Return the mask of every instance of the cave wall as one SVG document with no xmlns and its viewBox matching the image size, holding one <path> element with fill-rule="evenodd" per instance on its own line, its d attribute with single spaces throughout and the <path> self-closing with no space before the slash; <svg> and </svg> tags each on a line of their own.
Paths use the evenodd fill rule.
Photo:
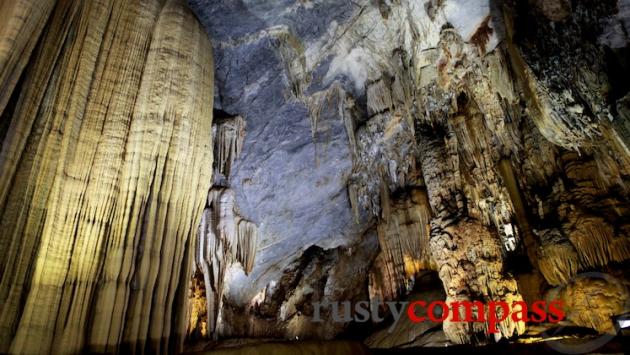
<svg viewBox="0 0 630 355">
<path fill-rule="evenodd" d="M 353 249 L 365 238 L 378 237 L 379 251 L 371 264 L 354 259 L 352 269 L 370 268 L 360 300 L 401 299 L 416 287 L 416 279 L 437 270 L 447 300 L 517 300 L 541 297 L 550 290 L 594 289 L 573 284 L 580 272 L 623 270 L 629 254 L 627 185 L 630 175 L 627 106 L 628 84 L 619 78 L 627 74 L 627 2 L 546 0 L 516 1 L 286 1 L 281 2 L 189 0 L 191 6 L 213 38 L 217 60 L 217 108 L 247 121 L 242 154 L 235 159 L 229 181 L 242 215 L 260 228 L 253 271 L 246 274 L 241 266 L 232 269 L 225 278 L 225 303 L 232 312 L 220 320 L 227 326 L 240 323 L 263 324 L 223 335 L 293 337 L 280 310 L 305 288 L 317 289 L 318 275 L 305 284 L 276 285 L 317 246 L 326 250 Z M 450 343 L 482 342 L 525 333 L 525 323 L 508 321 L 500 327 L 500 337 L 487 333 L 487 328 L 446 323 L 443 330 Z M 591 314 L 595 321 L 576 321 L 588 327 L 621 311 L 611 309 Z M 257 303 L 271 302 L 276 306 L 264 314 L 248 311 Z M 213 18 L 231 19 L 229 26 Z M 623 301 L 623 292 L 610 291 Z M 342 334 L 348 323 L 334 333 Z"/>
<path fill-rule="evenodd" d="M 0 353 L 77 353 L 85 350 L 99 352 L 132 351 L 165 352 L 181 349 L 187 323 L 188 286 L 191 272 L 194 241 L 212 177 L 212 145 L 211 135 L 214 67 L 210 40 L 191 11 L 180 1 L 75 0 L 35 1 L 3 1 L 0 34 L 0 110 L 7 125 L 0 155 Z"/>
</svg>

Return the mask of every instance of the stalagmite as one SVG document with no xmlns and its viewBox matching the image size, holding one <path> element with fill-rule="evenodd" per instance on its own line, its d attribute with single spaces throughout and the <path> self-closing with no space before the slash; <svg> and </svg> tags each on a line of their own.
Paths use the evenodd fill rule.
<svg viewBox="0 0 630 355">
<path fill-rule="evenodd" d="M 539 269 L 549 284 L 554 285 L 561 285 L 569 281 L 575 275 L 580 271 L 580 262 L 578 258 L 577 252 L 573 244 L 565 237 L 561 233 L 558 229 L 551 229 L 549 230 L 543 230 L 538 232 L 541 241 L 541 245 L 538 252 L 539 264 Z"/>
<path fill-rule="evenodd" d="M 0 352 L 31 353 L 74 353 L 86 350 L 103 352 L 128 351 L 164 352 L 180 350 L 186 326 L 185 302 L 187 298 L 193 239 L 211 181 L 212 165 L 211 131 L 214 70 L 210 42 L 193 14 L 179 1 L 131 1 L 109 0 L 88 1 L 58 0 L 39 45 L 27 67 L 0 157 L 3 167 L 0 182 L 0 214 L 3 233 L 0 242 L 1 285 Z"/>
</svg>

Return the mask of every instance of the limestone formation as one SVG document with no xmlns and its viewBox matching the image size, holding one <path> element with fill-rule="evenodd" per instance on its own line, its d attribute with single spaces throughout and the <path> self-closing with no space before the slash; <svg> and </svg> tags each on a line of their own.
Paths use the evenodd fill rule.
<svg viewBox="0 0 630 355">
<path fill-rule="evenodd" d="M 0 113 L 3 112 L 10 98 L 33 51 L 55 5 L 55 0 L 8 0 L 0 3 L 0 13 L 4 17 L 0 25 L 0 90 Z"/>
<path fill-rule="evenodd" d="M 196 267 L 203 272 L 203 281 L 206 289 L 205 294 L 207 298 L 207 313 L 209 317 L 207 321 L 207 328 L 210 334 L 215 334 L 217 321 L 220 317 L 223 300 L 224 283 L 227 271 L 237 262 L 245 273 L 251 272 L 255 260 L 257 240 L 257 227 L 251 222 L 239 216 L 234 200 L 234 192 L 228 188 L 213 188 L 209 194 L 207 207 L 203 214 L 198 236 L 196 240 L 196 250 L 195 257 Z"/>
<path fill-rule="evenodd" d="M 186 309 L 194 241 L 212 174 L 212 138 L 213 64 L 211 43 L 194 16 L 180 1 L 59 0 L 51 1 L 10 1 L 2 3 L 3 19 L 8 6 L 13 17 L 3 23 L 0 62 L 2 85 L 1 104 L 14 95 L 15 105 L 5 117 L 11 120 L 0 153 L 2 168 L 0 179 L 0 300 L 0 352 L 27 353 L 59 353 L 133 351 L 165 352 L 181 349 L 187 323 Z M 14 85 L 22 74 L 21 85 Z M 27 55 L 37 42 L 32 56 Z"/>
<path fill-rule="evenodd" d="M 629 305 L 628 285 L 626 280 L 609 274 L 592 272 L 582 274 L 568 281 L 565 285 L 549 290 L 545 297 L 549 299 L 560 299 L 564 304 L 564 308 L 567 312 L 566 319 L 573 324 L 594 329 L 602 333 L 616 334 L 616 325 L 612 317 L 625 312 Z"/>
<path fill-rule="evenodd" d="M 428 271 L 437 269 L 429 246 L 431 212 L 426 194 L 422 189 L 415 189 L 410 192 L 410 196 L 404 196 L 398 201 L 392 202 L 388 219 L 378 224 L 377 230 L 381 251 L 372 267 L 370 274 L 370 300 L 378 299 L 388 301 L 397 299 L 414 288 L 416 277 Z"/>
<path fill-rule="evenodd" d="M 235 201 L 234 191 L 229 188 L 230 168 L 241 151 L 245 132 L 244 122 L 241 117 L 224 117 L 213 124 L 214 154 L 214 185 L 210 190 L 198 233 L 195 240 L 195 265 L 196 271 L 192 279 L 191 317 L 188 332 L 189 336 L 199 335 L 203 338 L 211 335 L 216 338 L 218 334 L 217 328 L 221 318 L 223 303 L 225 280 L 228 272 L 233 266 L 238 267 L 246 274 L 252 271 L 256 255 L 258 230 L 255 224 L 241 216 Z"/>
</svg>

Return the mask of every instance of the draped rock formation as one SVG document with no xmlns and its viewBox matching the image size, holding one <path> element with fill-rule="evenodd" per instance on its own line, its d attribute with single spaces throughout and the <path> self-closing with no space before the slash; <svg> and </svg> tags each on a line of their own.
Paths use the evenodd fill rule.
<svg viewBox="0 0 630 355">
<path fill-rule="evenodd" d="M 195 258 L 197 267 L 203 272 L 204 283 L 206 287 L 207 307 L 208 314 L 207 327 L 210 334 L 215 334 L 217 321 L 220 317 L 223 300 L 224 283 L 226 274 L 234 263 L 238 263 L 245 273 L 251 272 L 255 258 L 257 238 L 257 227 L 251 222 L 240 216 L 234 201 L 234 192 L 228 188 L 213 188 L 208 197 L 208 205 L 203 214 L 197 242 Z"/>
<path fill-rule="evenodd" d="M 429 247 L 431 211 L 425 191 L 421 189 L 413 189 L 408 196 L 404 196 L 390 208 L 391 212 L 389 218 L 378 225 L 377 230 L 381 251 L 372 267 L 369 283 L 370 287 L 370 299 L 393 300 L 413 289 L 415 285 L 416 276 L 430 270 L 436 270 L 435 261 Z"/>
<path fill-rule="evenodd" d="M 197 334 L 203 337 L 210 335 L 216 338 L 218 324 L 221 318 L 225 281 L 228 272 L 233 266 L 238 267 L 246 274 L 252 271 L 256 253 L 258 229 L 255 224 L 241 216 L 235 201 L 234 191 L 229 188 L 230 168 L 241 151 L 245 132 L 245 123 L 242 118 L 238 117 L 221 117 L 213 126 L 214 148 L 214 184 L 209 193 L 206 206 L 195 242 L 195 264 L 197 272 L 193 278 L 193 292 L 201 292 L 204 296 L 198 305 L 193 299 L 191 320 L 188 332 L 191 336 Z M 201 286 L 204 291 L 198 291 Z"/>
<path fill-rule="evenodd" d="M 211 43 L 192 13 L 179 1 L 76 0 L 38 1 L 3 1 L 1 7 L 3 19 L 0 29 L 0 110 L 8 125 L 0 154 L 0 337 L 0 353 L 75 353 L 85 350 L 102 352 L 127 351 L 165 352 L 179 349 L 187 326 L 186 305 L 195 237 L 212 175 L 212 142 L 213 63 Z"/>
<path fill-rule="evenodd" d="M 576 325 L 594 329 L 602 333 L 616 334 L 616 325 L 611 322 L 610 318 L 616 315 L 624 313 L 630 305 L 627 280 L 617 275 L 590 272 L 581 275 L 570 280 L 562 286 L 549 290 L 545 297 L 549 299 L 559 299 L 566 303 L 567 319 Z"/>
</svg>

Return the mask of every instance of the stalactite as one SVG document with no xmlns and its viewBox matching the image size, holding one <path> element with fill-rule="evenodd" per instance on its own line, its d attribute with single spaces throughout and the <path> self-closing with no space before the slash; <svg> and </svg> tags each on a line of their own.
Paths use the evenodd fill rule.
<svg viewBox="0 0 630 355">
<path fill-rule="evenodd" d="M 602 178 L 602 169 L 594 161 L 578 157 L 573 153 L 564 153 L 563 158 L 567 179 L 566 183 L 557 183 L 551 193 L 551 198 L 560 201 L 555 207 L 559 224 L 554 229 L 544 229 L 537 232 L 541 240 L 539 254 L 540 270 L 551 285 L 562 285 L 580 271 L 604 267 L 612 263 L 622 262 L 630 258 L 629 250 L 630 242 L 623 220 L 618 218 L 629 206 L 623 196 L 613 197 L 607 193 L 618 179 L 609 173 L 604 173 L 607 178 Z M 616 166 L 610 169 L 617 170 Z"/>
<path fill-rule="evenodd" d="M 621 262 L 630 258 L 630 237 L 623 235 L 615 236 L 615 233 L 611 225 L 607 224 L 602 218 L 572 212 L 569 217 L 569 225 L 565 226 L 565 230 L 568 230 L 568 238 L 574 246 L 577 252 L 582 270 L 605 266 L 611 262 Z"/>
<path fill-rule="evenodd" d="M 341 93 L 343 90 L 339 84 L 334 84 L 326 90 L 315 93 L 305 98 L 305 102 L 308 109 L 311 128 L 311 135 L 313 140 L 316 141 L 318 129 L 318 124 L 322 110 L 333 103 L 335 99 L 341 99 Z M 342 100 L 338 102 L 340 111 L 343 110 Z"/>
<path fill-rule="evenodd" d="M 541 242 L 537 256 L 539 269 L 549 284 L 554 285 L 560 285 L 565 283 L 580 271 L 580 263 L 577 252 L 573 244 L 565 237 L 561 233 L 558 229 L 546 229 L 538 232 Z"/>
<path fill-rule="evenodd" d="M 386 259 L 386 254 L 383 253 L 379 253 L 373 263 L 368 277 L 369 295 L 370 300 L 394 300 L 400 294 L 405 293 L 401 291 L 406 291 L 398 281 L 403 276 L 400 274 L 396 274 L 394 268 L 394 264 Z"/>
<path fill-rule="evenodd" d="M 368 84 L 367 95 L 367 106 L 368 116 L 370 117 L 376 114 L 381 113 L 387 110 L 393 110 L 393 105 L 391 93 L 388 84 L 387 86 L 386 78 L 382 78 L 369 86 Z"/>
<path fill-rule="evenodd" d="M 214 175 L 215 185 L 219 179 L 225 180 L 229 178 L 230 172 L 235 159 L 238 157 L 241 151 L 245 134 L 245 122 L 242 117 L 238 116 L 232 118 L 224 119 L 213 125 L 214 148 L 215 156 L 215 166 Z"/>
<path fill-rule="evenodd" d="M 622 262 L 630 258 L 629 250 L 630 240 L 623 227 L 628 224 L 619 218 L 629 206 L 626 193 L 624 165 L 619 162 L 624 160 L 623 155 L 612 157 L 610 152 L 615 150 L 603 144 L 596 148 L 592 156 L 581 156 L 574 152 L 560 152 L 559 157 L 559 165 L 565 175 L 565 179 L 557 181 L 546 200 L 555 202 L 552 213 L 556 215 L 557 222 L 554 229 L 546 228 L 538 232 L 541 239 L 540 254 L 541 272 L 551 285 L 562 285 L 580 271 L 604 267 L 612 263 Z M 617 196 L 611 195 L 611 191 L 622 191 Z"/>
<path fill-rule="evenodd" d="M 394 72 L 391 86 L 391 96 L 392 104 L 389 110 L 399 109 L 407 119 L 407 125 L 410 127 L 415 127 L 415 120 L 416 116 L 414 103 L 415 101 L 414 78 L 415 74 L 409 66 L 408 62 L 407 53 L 398 49 L 393 57 Z"/>
<path fill-rule="evenodd" d="M 308 84 L 308 80 L 306 70 L 306 64 L 305 49 L 299 38 L 295 36 L 289 31 L 284 31 L 280 30 L 276 37 L 278 52 L 280 56 L 281 56 L 286 67 L 286 72 L 291 85 L 291 91 L 296 98 L 301 98 L 304 90 Z"/>
<path fill-rule="evenodd" d="M 187 290 L 191 242 L 205 202 L 198 193 L 210 189 L 212 160 L 211 131 L 214 69 L 210 42 L 193 14 L 179 2 L 102 0 L 94 1 L 59 0 L 35 53 L 30 61 L 0 157 L 3 167 L 0 179 L 1 224 L 3 232 L 0 242 L 1 285 L 0 352 L 31 353 L 75 353 L 83 350 L 115 352 L 122 347 L 139 351 L 164 352 L 180 349 L 186 327 L 184 301 Z"/>
</svg>

